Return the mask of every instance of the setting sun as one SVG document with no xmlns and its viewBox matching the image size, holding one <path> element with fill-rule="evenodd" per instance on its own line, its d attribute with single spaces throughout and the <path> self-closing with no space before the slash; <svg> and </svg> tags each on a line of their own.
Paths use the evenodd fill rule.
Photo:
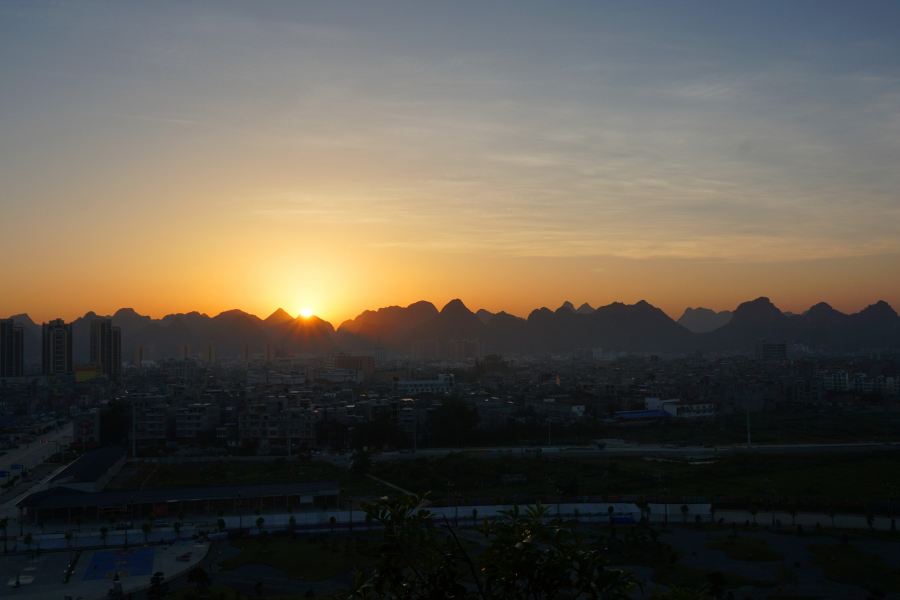
<svg viewBox="0 0 900 600">
<path fill-rule="evenodd" d="M 304 308 L 300 311 L 300 315 L 305 318 L 308 318 L 313 315 L 313 313 L 312 309 L 308 308 Z"/>
</svg>

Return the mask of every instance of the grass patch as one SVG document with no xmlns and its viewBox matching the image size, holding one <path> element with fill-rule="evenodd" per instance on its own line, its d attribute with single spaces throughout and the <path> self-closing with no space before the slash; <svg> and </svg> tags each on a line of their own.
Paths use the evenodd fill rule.
<svg viewBox="0 0 900 600">
<path fill-rule="evenodd" d="M 564 493 L 576 495 L 656 495 L 659 491 L 655 475 L 662 475 L 668 483 L 670 496 L 721 495 L 739 498 L 764 497 L 766 490 L 761 482 L 766 479 L 784 496 L 828 503 L 846 500 L 883 500 L 884 489 L 875 482 L 900 478 L 900 450 L 874 452 L 830 453 L 825 461 L 820 453 L 794 453 L 785 455 L 750 452 L 719 455 L 713 464 L 691 465 L 686 460 L 674 459 L 670 461 L 649 463 L 641 457 L 616 456 L 606 457 L 536 457 L 498 456 L 489 460 L 458 454 L 437 458 L 422 456 L 413 459 L 376 462 L 372 470 L 373 474 L 403 488 L 415 491 L 432 491 L 434 500 L 446 499 L 449 481 L 453 490 L 463 498 L 509 498 L 519 495 L 543 496 L 547 494 L 546 482 L 551 478 Z M 682 523 L 682 516 L 677 506 L 669 508 L 669 522 L 677 525 Z M 520 474 L 526 477 L 523 483 L 505 484 L 502 476 L 507 474 Z M 709 524 L 710 514 L 704 511 L 701 515 L 704 530 Z M 696 514 L 692 512 L 687 517 L 687 526 L 693 526 Z M 823 527 L 830 523 L 824 514 L 821 518 Z M 757 521 L 765 521 L 767 517 L 758 514 Z M 660 516 L 653 513 L 654 522 Z"/>
<path fill-rule="evenodd" d="M 294 580 L 322 581 L 330 578 L 342 572 L 357 568 L 361 569 L 373 566 L 377 557 L 368 555 L 377 552 L 373 545 L 357 544 L 355 540 L 334 538 L 328 542 L 314 542 L 282 536 L 271 537 L 268 548 L 263 548 L 257 539 L 245 539 L 233 541 L 232 546 L 244 550 L 240 555 L 220 562 L 219 566 L 226 571 L 250 564 L 265 564 L 281 570 Z"/>
<path fill-rule="evenodd" d="M 742 536 L 721 536 L 712 538 L 712 541 L 706 543 L 707 548 L 723 551 L 729 558 L 742 561 L 757 562 L 779 561 L 785 559 L 782 554 L 766 546 L 766 541 L 757 538 Z"/>
<path fill-rule="evenodd" d="M 883 559 L 879 556 L 863 552 L 855 545 L 808 544 L 805 548 L 813 553 L 812 562 L 823 567 L 825 578 L 839 583 L 857 585 L 870 590 L 880 589 L 886 592 L 900 592 L 900 570 L 884 564 Z"/>
</svg>

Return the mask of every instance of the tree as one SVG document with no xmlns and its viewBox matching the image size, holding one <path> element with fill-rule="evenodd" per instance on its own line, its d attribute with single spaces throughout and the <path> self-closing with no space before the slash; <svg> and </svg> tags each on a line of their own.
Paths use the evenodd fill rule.
<svg viewBox="0 0 900 600">
<path fill-rule="evenodd" d="M 293 534 L 296 524 L 297 521 L 295 516 L 291 515 L 289 519 L 289 525 L 291 533 Z"/>
<path fill-rule="evenodd" d="M 263 517 L 258 517 L 256 521 L 256 525 L 260 531 L 260 533 L 262 533 L 265 520 Z"/>
<path fill-rule="evenodd" d="M 614 526 L 614 517 L 613 519 L 614 512 L 614 508 L 613 506 L 609 506 L 607 511 L 609 516 L 610 526 Z"/>
<path fill-rule="evenodd" d="M 351 463 L 351 471 L 356 474 L 361 475 L 365 475 L 372 468 L 372 453 L 361 451 L 354 454 Z"/>
<path fill-rule="evenodd" d="M 217 526 L 220 532 L 225 530 L 226 524 L 225 520 L 223 518 L 219 518 L 217 521 Z"/>
<path fill-rule="evenodd" d="M 335 516 L 331 516 L 329 519 L 330 528 L 332 533 L 334 532 L 334 528 L 336 523 L 336 519 Z"/>
<path fill-rule="evenodd" d="M 205 570 L 203 570 L 199 565 L 190 571 L 187 578 L 187 582 L 195 584 L 201 596 L 205 595 L 206 591 L 212 580 Z"/>
<path fill-rule="evenodd" d="M 680 510 L 682 514 L 683 518 L 683 523 L 686 523 L 687 515 L 688 515 L 690 511 L 689 507 L 685 504 L 681 506 Z"/>
<path fill-rule="evenodd" d="M 355 584 L 349 592 L 349 598 L 359 600 L 379 598 L 420 598 L 473 600 L 502 599 L 538 600 L 559 598 L 608 599 L 628 599 L 638 585 L 633 576 L 606 569 L 603 556 L 586 545 L 587 534 L 575 531 L 574 522 L 550 518 L 549 509 L 538 504 L 521 511 L 518 506 L 483 524 L 480 531 L 488 543 L 477 566 L 456 536 L 448 520 L 438 524 L 450 535 L 449 543 L 439 539 L 437 528 L 426 526 L 436 517 L 429 510 L 417 508 L 426 497 L 422 495 L 383 499 L 363 506 L 367 515 L 383 524 L 384 540 L 379 550 L 380 557 L 369 577 L 357 571 Z"/>
<path fill-rule="evenodd" d="M 165 575 L 161 572 L 156 572 L 151 576 L 150 585 L 147 594 L 148 600 L 164 600 L 169 594 L 169 585 L 165 581 Z"/>
<path fill-rule="evenodd" d="M 753 524 L 756 525 L 756 516 L 758 513 L 758 508 L 755 504 L 750 507 L 749 511 L 751 515 L 753 518 Z"/>
<path fill-rule="evenodd" d="M 792 525 L 796 525 L 796 518 L 798 511 L 796 507 L 796 506 L 791 505 L 789 509 L 789 514 L 791 515 L 792 519 Z"/>
<path fill-rule="evenodd" d="M 176 538 L 180 538 L 180 534 L 182 527 L 182 523 L 177 521 L 176 522 L 172 524 L 176 535 Z"/>
<path fill-rule="evenodd" d="M 835 528 L 835 523 L 836 511 L 834 507 L 833 506 L 828 508 L 828 515 L 829 517 L 832 521 L 832 527 Z"/>
<path fill-rule="evenodd" d="M 258 538 L 260 549 L 263 553 L 267 553 L 269 549 L 271 541 L 271 536 L 268 531 L 262 530 L 259 535 Z"/>
<path fill-rule="evenodd" d="M 106 540 L 109 529 L 105 526 L 100 528 L 100 537 L 104 546 L 106 545 Z"/>
<path fill-rule="evenodd" d="M 33 542 L 33 537 L 31 533 L 26 533 L 22 541 L 26 544 L 27 550 L 31 551 L 30 550 L 30 546 Z"/>
<path fill-rule="evenodd" d="M 151 534 L 152 530 L 152 526 L 148 523 L 143 523 L 141 527 L 143 534 L 144 532 L 145 538 L 145 544 L 148 543 L 148 537 L 150 532 Z"/>
</svg>

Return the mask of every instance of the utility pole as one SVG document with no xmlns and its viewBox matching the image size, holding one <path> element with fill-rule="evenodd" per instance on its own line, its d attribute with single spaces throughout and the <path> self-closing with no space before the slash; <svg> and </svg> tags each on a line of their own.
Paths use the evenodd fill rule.
<svg viewBox="0 0 900 600">
<path fill-rule="evenodd" d="M 135 408 L 135 404 L 133 398 L 131 402 L 132 406 L 132 437 L 133 453 L 133 457 L 136 457 L 136 427 Z"/>
<path fill-rule="evenodd" d="M 748 448 L 752 446 L 751 441 L 750 419 L 749 402 L 749 396 L 746 401 L 746 413 L 747 435 L 747 442 Z"/>
</svg>

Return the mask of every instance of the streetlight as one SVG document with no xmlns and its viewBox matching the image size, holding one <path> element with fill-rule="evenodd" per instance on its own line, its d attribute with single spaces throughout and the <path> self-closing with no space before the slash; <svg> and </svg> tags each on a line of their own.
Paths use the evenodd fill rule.
<svg viewBox="0 0 900 600">
<path fill-rule="evenodd" d="M 658 504 L 662 502 L 663 498 L 662 493 L 662 488 L 664 481 L 664 477 L 660 475 L 656 478 L 658 486 L 659 493 L 658 498 Z"/>
<path fill-rule="evenodd" d="M 242 493 L 239 489 L 238 507 L 239 517 L 239 535 L 242 536 L 242 508 L 243 504 L 242 497 Z"/>
<path fill-rule="evenodd" d="M 348 495 L 349 507 L 349 529 L 352 534 L 353 528 L 353 523 L 352 519 L 353 515 L 352 495 Z"/>
</svg>

